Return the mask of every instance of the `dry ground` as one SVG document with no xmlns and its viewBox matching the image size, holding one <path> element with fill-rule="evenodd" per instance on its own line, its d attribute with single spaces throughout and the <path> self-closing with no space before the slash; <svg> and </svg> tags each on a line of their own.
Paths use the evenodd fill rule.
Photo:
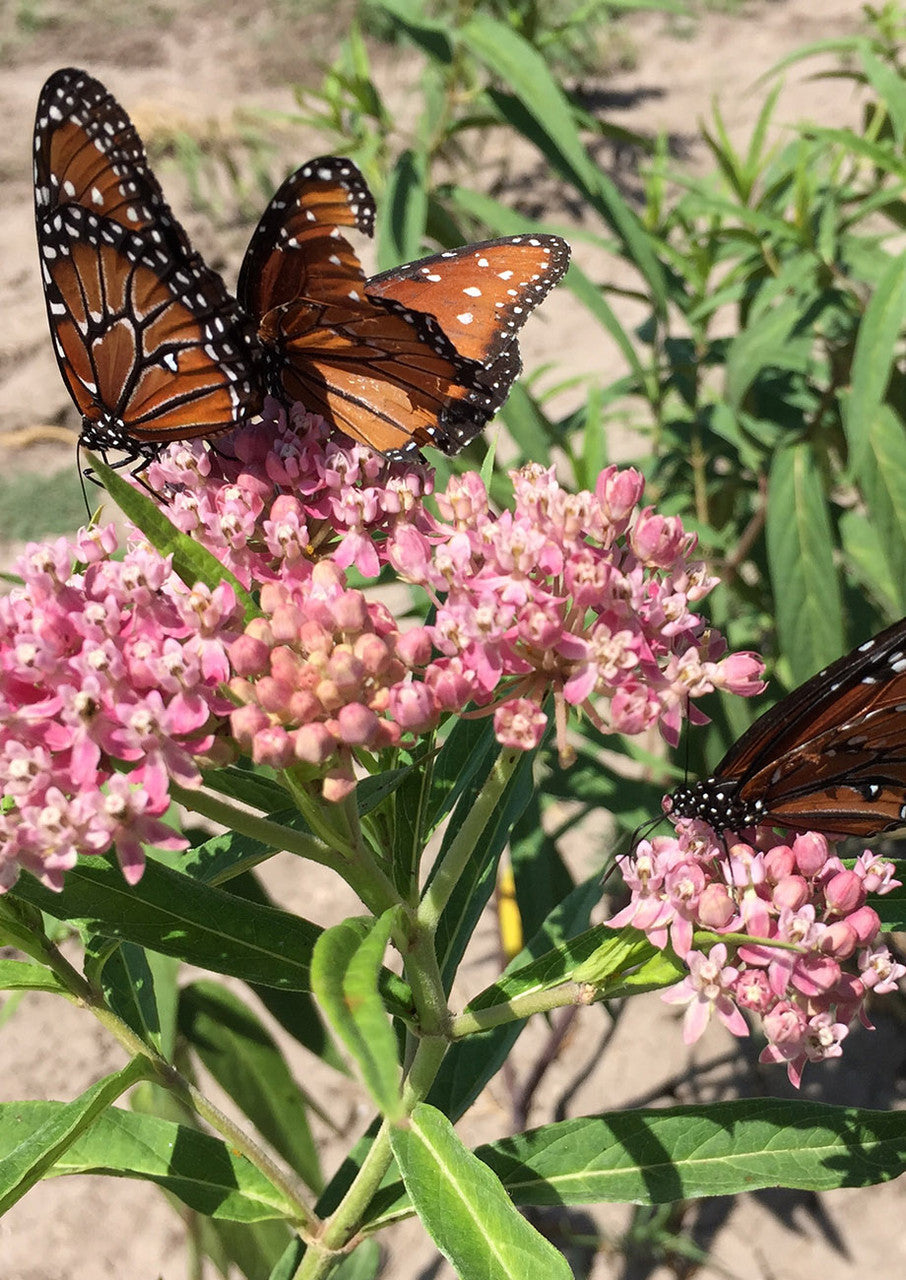
<svg viewBox="0 0 906 1280">
<path fill-rule="evenodd" d="M 316 83 L 318 61 L 331 59 L 353 3 L 313 14 L 303 0 L 276 0 L 257 6 L 187 0 L 181 8 L 95 0 L 8 0 L 0 9 L 0 43 L 5 69 L 0 77 L 0 187 L 4 248 L 0 265 L 0 445 L 5 475 L 68 469 L 58 483 L 72 485 L 71 429 L 76 421 L 51 355 L 39 285 L 32 222 L 29 155 L 34 102 L 46 74 L 64 64 L 83 65 L 109 85 L 145 132 L 186 125 L 209 139 L 233 136 L 238 112 L 292 112 L 291 80 Z M 851 33 L 861 22 L 858 0 L 777 0 L 731 14 L 707 13 L 681 30 L 658 15 L 639 15 L 627 24 L 629 45 L 638 53 L 636 69 L 610 75 L 602 86 L 608 117 L 632 129 L 669 132 L 685 147 L 687 164 L 702 168 L 708 161 L 694 136 L 716 95 L 733 138 L 745 140 L 762 99 L 753 82 L 780 58 L 803 43 Z M 700 1274 L 756 1280 L 842 1280 L 857 1270 L 868 1275 L 896 1274 L 906 1259 L 902 1228 L 903 1186 L 895 1185 L 816 1196 L 775 1193 L 707 1203 L 696 1215 L 696 1238 L 712 1255 Z M 179 1280 L 186 1274 L 180 1221 L 154 1189 L 123 1181 L 62 1179 L 40 1185 L 0 1221 L 0 1280 L 98 1280 L 102 1277 Z M 585 1010 L 535 1098 L 529 1123 L 658 1100 L 691 1100 L 734 1090 L 784 1092 L 781 1074 L 753 1075 L 720 1031 L 686 1056 L 675 1016 L 653 996 L 631 1002 L 616 1026 L 598 1009 Z M 87 1016 L 52 998 L 30 994 L 2 1030 L 2 1098 L 70 1098 L 121 1061 L 121 1052 Z M 622 370 L 562 289 L 528 327 L 523 345 L 527 368 L 553 356 L 563 368 L 609 380 Z M 903 1040 L 884 1022 L 877 1033 L 822 1077 L 823 1096 L 856 1105 L 891 1106 L 902 1092 Z M 226 201 L 215 217 L 191 212 L 180 168 L 164 161 L 158 173 L 197 245 L 212 264 L 234 272 L 248 231 Z M 324 872 L 281 858 L 269 870 L 271 889 L 286 906 L 327 925 L 357 910 L 347 890 Z M 523 1036 L 512 1072 L 497 1077 L 460 1128 L 473 1144 L 508 1132 L 511 1095 L 547 1039 L 541 1020 Z M 829 126 L 855 120 L 859 107 L 846 84 L 807 80 L 802 71 L 792 74 L 777 117 L 779 127 L 808 117 Z M 417 1224 L 406 1224 L 388 1240 L 392 1280 L 449 1280 L 453 1272 L 431 1250 Z M 572 1217 L 572 1229 L 603 1242 L 587 1273 L 594 1279 L 645 1272 L 606 1245 L 628 1222 L 627 1210 L 616 1207 Z M 307 1060 L 299 1063 L 310 1089 L 321 1079 L 348 1132 L 343 1142 L 324 1142 L 329 1171 L 368 1119 L 368 1107 L 353 1085 L 339 1084 Z M 331 145 L 300 127 L 274 123 L 274 175 Z M 487 984 L 499 964 L 493 921 L 488 918 L 464 969 L 458 999 Z M 379 63 L 382 79 L 397 95 L 414 68 L 405 51 Z M 575 858 L 577 874 L 588 874 L 600 858 L 592 839 Z M 579 242 L 576 258 L 603 279 L 612 268 L 587 259 Z M 13 551 L 16 533 L 0 526 L 0 541 Z"/>
</svg>

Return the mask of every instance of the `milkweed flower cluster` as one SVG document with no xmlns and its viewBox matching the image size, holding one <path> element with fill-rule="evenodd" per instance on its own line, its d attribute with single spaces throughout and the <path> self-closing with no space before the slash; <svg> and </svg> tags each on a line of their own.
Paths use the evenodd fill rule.
<svg viewBox="0 0 906 1280">
<path fill-rule="evenodd" d="M 754 845 L 739 841 L 724 850 L 709 827 L 698 820 L 678 820 L 675 835 L 641 841 L 633 855 L 617 860 L 631 894 L 631 902 L 608 922 L 612 927 L 635 926 L 659 949 L 669 945 L 689 969 L 688 976 L 662 994 L 666 1001 L 685 1006 L 684 1040 L 693 1043 L 715 1015 L 737 1037 L 750 1031 L 742 1009 L 759 1016 L 768 1042 L 759 1060 L 786 1064 L 790 1081 L 798 1088 L 805 1064 L 839 1056 L 851 1023 L 858 1016 L 869 1027 L 863 1006 L 869 992 L 891 992 L 906 970 L 879 940 L 880 919 L 867 902 L 868 893 L 883 894 L 899 886 L 892 863 L 866 850 L 849 870 L 820 833 L 804 833 L 786 843 L 770 831 L 759 831 Z M 750 941 L 720 941 L 699 950 L 694 944 L 695 929 L 719 935 L 748 934 Z"/>
<path fill-rule="evenodd" d="M 568 712 L 580 708 L 601 731 L 634 734 L 657 724 L 675 742 L 682 715 L 703 721 L 690 701 L 718 687 L 746 695 L 760 692 L 762 667 L 753 654 L 726 655 L 724 642 L 693 609 L 715 583 L 692 557 L 695 542 L 678 521 L 640 507 L 644 481 L 636 471 L 607 468 L 591 493 L 567 494 L 549 470 L 533 465 L 513 474 L 514 508 L 497 514 L 476 474 L 453 479 L 431 510 L 432 472 L 418 462 L 389 464 L 363 447 L 331 441 L 324 423 L 295 406 L 288 417 L 271 401 L 261 422 L 243 427 L 217 452 L 198 443 L 173 446 L 147 469 L 148 484 L 167 495 L 166 515 L 260 597 L 260 614 L 243 618 L 230 586 L 187 588 L 135 531 L 122 564 L 112 560 L 115 538 L 109 529 L 28 551 L 19 569 L 24 583 L 0 605 L 0 888 L 8 887 L 23 864 L 56 888 L 79 853 L 101 853 L 114 845 L 129 878 L 141 875 L 143 842 L 176 848 L 177 837 L 161 823 L 172 780 L 189 787 L 199 781 L 198 760 L 242 750 L 255 761 L 320 779 L 325 797 L 339 800 L 355 785 L 355 764 L 387 747 L 410 746 L 448 714 L 492 714 L 500 743 L 524 750 L 538 745 L 548 719 L 542 706 L 553 693 L 560 757 L 569 759 Z M 348 586 L 348 569 L 372 581 L 387 570 L 423 589 L 436 614 L 429 625 L 401 627 L 385 605 Z"/>
<path fill-rule="evenodd" d="M 135 883 L 144 868 L 143 843 L 174 850 L 187 844 L 159 819 L 169 804 L 170 779 L 190 787 L 201 781 L 196 759 L 213 747 L 216 729 L 231 706 L 220 689 L 229 672 L 226 647 L 242 622 L 234 592 L 226 583 L 211 592 L 201 584 L 190 591 L 171 571 L 170 562 L 145 545 L 135 544 L 121 562 L 111 559 L 118 542 L 112 525 L 46 545 L 30 544 L 15 568 L 25 583 L 0 601 L 0 889 L 9 888 L 24 865 L 50 887 L 61 888 L 63 875 L 79 854 L 102 853 L 114 846 L 127 880 Z"/>
</svg>

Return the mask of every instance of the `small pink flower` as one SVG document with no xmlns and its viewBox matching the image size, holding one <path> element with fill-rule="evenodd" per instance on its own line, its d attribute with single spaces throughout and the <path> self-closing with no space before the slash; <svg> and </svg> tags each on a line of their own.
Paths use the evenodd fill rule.
<svg viewBox="0 0 906 1280">
<path fill-rule="evenodd" d="M 716 1014 L 733 1035 L 748 1036 L 748 1025 L 736 1005 L 734 987 L 739 975 L 739 970 L 727 964 L 727 948 L 722 942 L 713 946 L 708 954 L 692 951 L 685 958 L 690 971 L 687 978 L 662 993 L 662 999 L 669 1003 L 687 1004 L 683 1036 L 685 1043 L 691 1044 L 702 1035 L 712 1014 Z"/>
</svg>

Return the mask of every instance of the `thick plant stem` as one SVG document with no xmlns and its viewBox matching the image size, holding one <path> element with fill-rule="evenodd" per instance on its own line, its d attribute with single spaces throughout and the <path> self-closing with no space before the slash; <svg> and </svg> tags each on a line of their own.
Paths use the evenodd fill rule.
<svg viewBox="0 0 906 1280">
<path fill-rule="evenodd" d="M 501 752 L 485 784 L 465 820 L 455 835 L 426 890 L 418 911 L 419 923 L 433 933 L 436 929 L 442 913 L 480 839 L 482 834 L 495 812 L 501 797 L 517 765 L 524 755 L 522 751 L 508 750 Z"/>
<path fill-rule="evenodd" d="M 350 1242 L 354 1240 L 368 1206 L 392 1161 L 390 1141 L 390 1121 L 384 1120 L 351 1186 L 333 1214 L 326 1220 L 317 1239 L 309 1242 L 305 1255 L 292 1280 L 325 1280 L 344 1255 Z M 416 1104 L 424 1099 L 436 1075 L 446 1049 L 446 1040 L 432 1036 L 421 1041 L 414 1057 L 410 1073 L 403 1087 L 402 1115 L 410 1115 Z"/>
</svg>

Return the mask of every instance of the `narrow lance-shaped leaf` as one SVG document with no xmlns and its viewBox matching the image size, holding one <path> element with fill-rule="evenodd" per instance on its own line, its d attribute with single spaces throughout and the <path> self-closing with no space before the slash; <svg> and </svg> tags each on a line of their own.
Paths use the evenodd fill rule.
<svg viewBox="0 0 906 1280">
<path fill-rule="evenodd" d="M 263 1135 L 315 1192 L 319 1192 L 323 1185 L 317 1153 L 309 1125 L 307 1099 L 293 1077 L 278 1046 L 254 1012 L 235 994 L 213 981 L 202 980 L 182 989 L 178 1022 L 183 1035 L 216 1080 Z"/>
<path fill-rule="evenodd" d="M 850 465 L 855 476 L 861 475 L 872 429 L 884 399 L 897 353 L 900 334 L 906 309 L 906 253 L 893 258 L 879 280 L 864 313 L 858 332 L 852 364 L 850 393 L 844 401 L 844 422 L 850 453 Z"/>
<path fill-rule="evenodd" d="M 14 1133 L 8 1135 L 4 1150 L 0 1150 L 0 1216 L 40 1180 L 54 1163 L 116 1098 L 147 1074 L 148 1066 L 144 1059 L 135 1059 L 120 1071 L 102 1079 L 70 1103 L 50 1104 L 55 1108 L 33 1127 L 18 1121 Z M 4 1104 L 0 1110 L 4 1117 L 15 1122 L 25 1104 Z"/>
<path fill-rule="evenodd" d="M 324 932 L 315 947 L 312 963 L 313 990 L 333 1028 L 354 1056 L 367 1086 L 384 1114 L 392 1116 L 398 1113 L 400 1098 L 400 1072 L 396 1038 L 391 1021 L 379 993 L 378 978 L 394 919 L 394 910 L 389 910 L 375 922 L 362 919 L 350 919 Z"/>
<path fill-rule="evenodd" d="M 192 1208 L 208 1216 L 242 1222 L 293 1218 L 294 1208 L 284 1195 L 248 1160 L 219 1139 L 171 1121 L 110 1106 L 119 1077 L 110 1077 L 94 1089 L 106 1088 L 100 1114 L 94 1114 L 91 1125 L 83 1124 L 51 1161 L 53 1175 L 98 1173 L 154 1181 Z M 92 1094 L 91 1090 L 75 1103 L 41 1102 L 0 1104 L 0 1177 L 4 1176 L 24 1146 L 37 1143 L 55 1128 L 70 1123 L 73 1110 Z M 136 1068 L 119 1092 L 141 1074 Z"/>
<path fill-rule="evenodd" d="M 464 1147 L 442 1113 L 424 1103 L 417 1105 L 406 1127 L 393 1127 L 390 1140 L 410 1199 L 432 1240 L 461 1276 L 485 1280 L 524 1280 L 528 1277 L 543 1277 L 547 1280 L 571 1280 L 572 1273 L 564 1257 L 528 1223 L 515 1207 L 499 1181 L 483 1163 Z"/>
<path fill-rule="evenodd" d="M 821 478 L 810 445 L 803 444 L 779 451 L 770 472 L 766 530 L 768 557 L 781 647 L 797 685 L 841 655 L 845 648 L 839 584 L 833 558 L 833 537 Z"/>
</svg>

